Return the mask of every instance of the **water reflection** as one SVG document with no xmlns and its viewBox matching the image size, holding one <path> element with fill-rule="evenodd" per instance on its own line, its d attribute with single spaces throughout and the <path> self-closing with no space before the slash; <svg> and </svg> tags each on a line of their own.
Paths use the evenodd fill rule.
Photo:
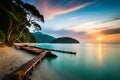
<svg viewBox="0 0 120 80">
<path fill-rule="evenodd" d="M 102 50 L 102 45 L 103 44 L 99 43 L 98 48 L 98 60 L 99 66 L 102 66 L 103 57 Z"/>
<path fill-rule="evenodd" d="M 75 51 L 78 53 L 75 55 L 66 54 L 55 52 L 52 53 L 58 55 L 58 57 L 54 59 L 47 59 L 45 58 L 35 70 L 32 76 L 32 80 L 120 80 L 120 74 L 119 76 L 120 68 L 120 62 L 119 64 L 120 58 L 120 53 L 119 46 L 120 44 L 104 44 L 98 43 L 100 44 L 82 44 L 78 45 L 68 44 L 48 44 L 42 45 L 44 44 L 39 45 L 40 47 L 45 46 L 46 48 L 50 48 L 49 47 L 54 49 L 70 51 Z"/>
</svg>

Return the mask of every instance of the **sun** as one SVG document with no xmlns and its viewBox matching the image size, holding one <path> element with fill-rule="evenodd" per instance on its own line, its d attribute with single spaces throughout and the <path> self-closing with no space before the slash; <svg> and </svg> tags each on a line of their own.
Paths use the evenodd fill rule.
<svg viewBox="0 0 120 80">
<path fill-rule="evenodd" d="M 98 37 L 98 40 L 101 41 L 102 41 L 102 37 Z"/>
</svg>

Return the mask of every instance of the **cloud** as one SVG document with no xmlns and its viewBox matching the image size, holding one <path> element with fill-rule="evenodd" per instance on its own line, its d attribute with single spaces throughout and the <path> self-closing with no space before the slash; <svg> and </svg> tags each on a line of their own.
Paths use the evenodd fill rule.
<svg viewBox="0 0 120 80">
<path fill-rule="evenodd" d="M 120 20 L 120 18 L 116 18 L 112 19 L 101 22 L 99 23 L 105 23 L 113 21 Z"/>
<path fill-rule="evenodd" d="M 71 30 L 78 32 L 82 30 L 94 30 L 95 31 L 96 30 L 97 31 L 101 29 L 106 30 L 106 28 L 109 29 L 110 27 L 115 28 L 120 26 L 118 19 L 119 21 L 120 19 L 120 18 L 116 18 L 109 20 L 105 21 L 99 20 L 92 20 L 94 21 L 90 20 L 92 21 L 87 21 L 81 22 L 77 24 L 72 25 L 71 27 L 70 25 L 68 29 Z M 106 22 L 110 22 L 111 23 L 106 23 Z M 112 23 L 112 21 L 113 21 L 113 22 Z M 98 28 L 99 28 L 99 29 L 98 30 Z"/>
<path fill-rule="evenodd" d="M 87 21 L 85 22 L 81 22 L 77 24 L 73 25 L 69 27 L 69 30 L 72 30 L 78 32 L 82 30 L 86 30 L 94 28 L 96 28 L 96 24 L 98 26 L 96 23 L 99 21 Z"/>
<path fill-rule="evenodd" d="M 58 4 L 64 3 L 62 1 L 64 0 L 56 1 L 52 2 L 52 0 L 38 0 L 36 1 L 37 3 L 34 2 L 35 5 L 36 3 L 36 6 L 39 10 L 45 17 L 47 19 L 51 19 L 59 15 L 66 14 L 74 11 L 85 7 L 94 3 L 96 2 L 86 2 L 81 4 L 77 4 L 75 5 L 76 4 L 72 2 L 74 1 L 71 1 L 68 6 L 68 3 L 60 5 Z M 72 3 L 75 4 L 73 6 Z"/>
<path fill-rule="evenodd" d="M 91 31 L 87 30 L 89 31 L 81 31 L 77 32 L 70 30 L 63 30 L 65 29 L 57 30 L 51 30 L 49 29 L 43 30 L 43 34 L 44 33 L 54 36 L 59 37 L 71 37 L 76 39 L 80 41 L 81 42 L 96 42 L 97 41 L 96 38 L 100 36 L 106 36 L 106 38 L 110 38 L 112 43 L 112 39 L 113 39 L 113 42 L 119 42 L 120 38 L 119 39 L 120 32 L 120 28 L 119 27 L 115 28 L 111 27 L 113 28 L 107 27 L 103 28 L 104 29 L 100 28 L 96 29 L 97 31 L 98 32 L 88 33 Z M 115 37 L 115 34 L 119 34 L 117 35 Z M 106 42 L 108 41 L 109 42 L 107 39 Z M 111 37 L 109 36 L 112 36 L 112 38 Z"/>
<path fill-rule="evenodd" d="M 62 37 L 71 37 L 83 42 L 90 42 L 91 38 L 92 40 L 94 36 L 93 37 L 90 33 L 89 35 L 86 31 L 75 32 L 71 30 L 63 30 L 65 29 L 58 30 L 57 31 L 55 30 L 56 31 L 52 30 L 48 29 L 50 30 L 47 29 L 42 32 L 53 36 Z"/>
<path fill-rule="evenodd" d="M 73 17 L 67 20 L 70 21 L 80 19 L 80 16 L 75 16 L 77 17 Z"/>
<path fill-rule="evenodd" d="M 100 31 L 99 33 L 105 34 L 106 35 L 119 34 L 120 34 L 120 28 L 111 28 L 113 29 L 108 29 Z"/>
</svg>

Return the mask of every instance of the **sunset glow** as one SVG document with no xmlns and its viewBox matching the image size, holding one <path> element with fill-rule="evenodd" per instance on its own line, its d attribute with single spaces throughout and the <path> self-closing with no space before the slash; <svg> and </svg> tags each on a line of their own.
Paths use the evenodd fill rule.
<svg viewBox="0 0 120 80">
<path fill-rule="evenodd" d="M 42 33 L 51 35 L 52 36 L 57 38 L 60 37 L 68 37 L 68 36 L 76 39 L 80 41 L 81 42 L 101 42 L 101 41 L 105 43 L 120 43 L 120 17 L 119 15 L 120 11 L 119 6 L 120 8 L 119 2 L 120 4 L 120 0 L 113 1 L 111 0 L 110 2 L 107 0 L 68 0 L 29 0 L 24 0 L 22 1 L 30 3 L 34 5 L 35 5 L 40 12 L 40 13 L 44 15 L 45 21 L 45 23 L 44 24 L 40 23 L 43 28 L 41 31 Z M 34 32 L 33 29 L 30 29 L 30 32 Z M 101 37 L 101 35 L 104 36 L 104 41 Z"/>
<path fill-rule="evenodd" d="M 102 37 L 98 37 L 98 40 L 101 41 L 102 41 Z"/>
<path fill-rule="evenodd" d="M 98 62 L 101 67 L 102 65 L 103 58 L 102 49 L 102 45 L 103 44 L 99 43 L 98 48 Z"/>
</svg>

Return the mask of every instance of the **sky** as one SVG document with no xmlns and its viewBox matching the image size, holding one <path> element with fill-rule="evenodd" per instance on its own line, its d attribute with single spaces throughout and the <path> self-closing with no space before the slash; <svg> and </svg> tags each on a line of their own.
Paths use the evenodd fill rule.
<svg viewBox="0 0 120 80">
<path fill-rule="evenodd" d="M 43 30 L 39 31 L 45 34 L 48 34 L 57 38 L 60 37 L 71 37 L 76 39 L 80 41 L 81 42 L 99 42 L 98 39 L 100 37 L 102 38 L 101 42 L 107 42 L 115 43 L 120 42 L 120 0 L 22 0 L 35 6 L 45 18 L 45 22 L 43 23 L 39 22 L 39 23 L 42 27 L 42 29 Z M 30 31 L 32 32 L 33 29 L 31 27 Z"/>
</svg>

